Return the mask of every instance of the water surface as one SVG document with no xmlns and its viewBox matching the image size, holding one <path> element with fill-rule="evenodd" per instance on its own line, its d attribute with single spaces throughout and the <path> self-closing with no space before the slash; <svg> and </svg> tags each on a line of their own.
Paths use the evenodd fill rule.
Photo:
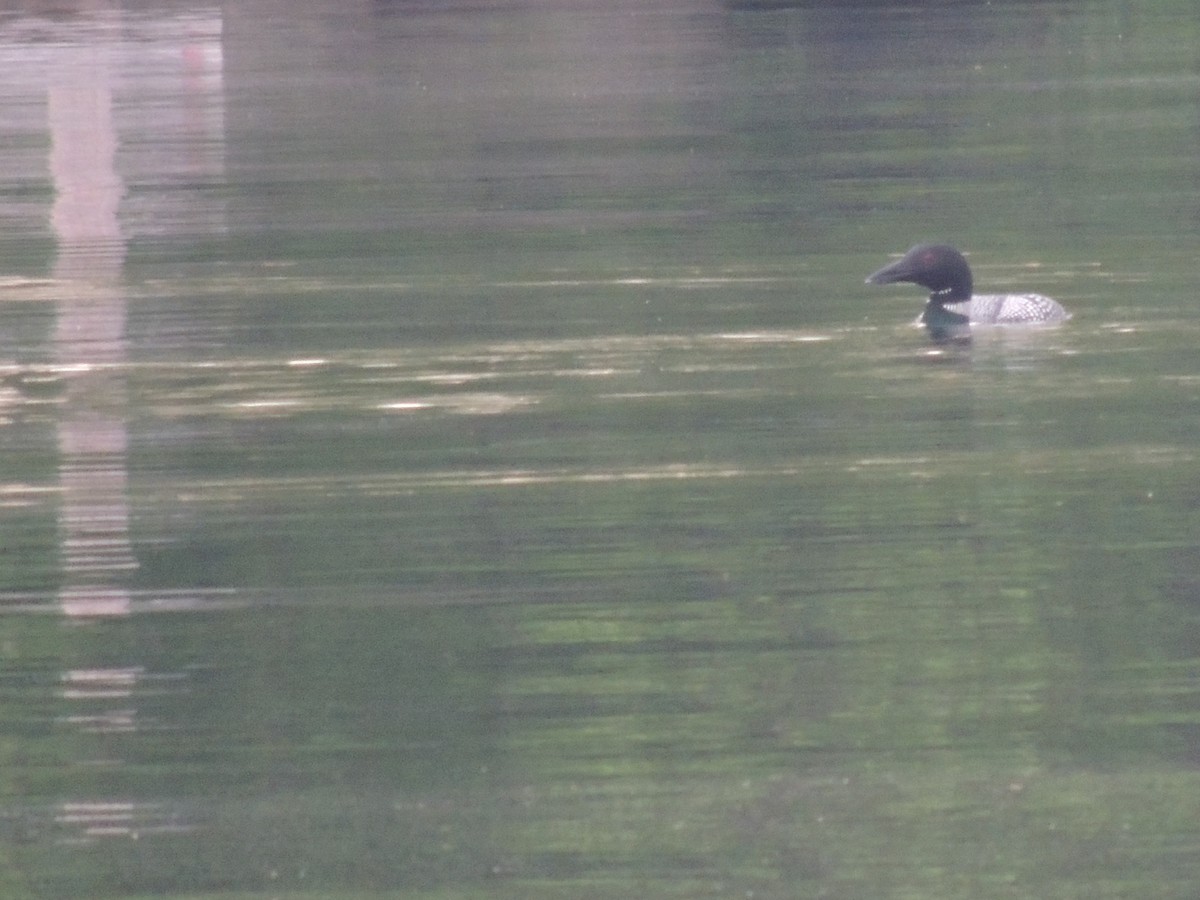
<svg viewBox="0 0 1200 900">
<path fill-rule="evenodd" d="M 186 12 L 143 3 L 52 17 L 31 9 L 0 18 L 6 172 L 1 178 L 0 446 L 8 473 L 0 487 L 0 720 L 3 724 L 0 873 L 5 896 L 1190 897 L 1199 878 L 1196 409 L 1197 20 L 1185 3 L 956 4 L 935 9 L 764 4 L 359 3 L 343 8 L 261 2 Z M 967 249 L 980 287 L 1047 292 L 1076 314 L 1061 329 L 979 332 L 970 346 L 934 347 L 912 323 L 920 291 L 861 284 L 891 254 L 931 238 Z"/>
</svg>

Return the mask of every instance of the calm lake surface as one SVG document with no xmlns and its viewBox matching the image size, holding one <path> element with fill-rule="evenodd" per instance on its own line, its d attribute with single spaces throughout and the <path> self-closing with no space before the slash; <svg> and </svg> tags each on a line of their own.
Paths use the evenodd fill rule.
<svg viewBox="0 0 1200 900">
<path fill-rule="evenodd" d="M 0 894 L 7 898 L 272 897 L 1188 898 L 1200 883 L 1200 297 L 1196 262 L 1200 217 L 1200 17 L 1192 3 L 1165 0 L 917 5 L 594 1 L 251 3 L 11 5 L 0 15 L 0 459 Z M 968 251 L 980 288 L 1049 293 L 1075 313 L 1060 329 L 977 332 L 971 345 L 935 346 L 912 323 L 924 300 L 913 285 L 864 286 L 864 276 L 918 240 L 948 240 Z"/>
</svg>

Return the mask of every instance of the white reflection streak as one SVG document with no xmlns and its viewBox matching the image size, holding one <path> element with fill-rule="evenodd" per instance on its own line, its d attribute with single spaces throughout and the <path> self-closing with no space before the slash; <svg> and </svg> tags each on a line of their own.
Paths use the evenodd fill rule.
<svg viewBox="0 0 1200 900">
<path fill-rule="evenodd" d="M 58 288 L 54 335 L 55 367 L 67 384 L 57 431 L 61 504 L 59 518 L 62 584 L 58 594 L 59 609 L 68 617 L 128 616 L 131 611 L 130 573 L 138 567 L 130 540 L 128 481 L 126 298 L 121 281 L 126 242 L 118 218 L 124 187 L 116 168 L 118 137 L 114 120 L 114 85 L 121 84 L 121 65 L 146 66 L 155 49 L 172 56 L 182 49 L 184 118 L 213 108 L 206 98 L 220 82 L 219 49 L 210 29 L 193 36 L 186 20 L 164 19 L 160 36 L 157 22 L 141 25 L 147 32 L 132 40 L 118 11 L 99 9 L 81 17 L 82 27 L 65 26 L 62 38 L 51 43 L 47 113 L 50 140 L 49 166 L 56 194 L 50 219 L 59 246 L 54 271 Z M 139 666 L 67 669 L 60 677 L 59 695 L 72 710 L 57 720 L 85 734 L 104 735 L 140 732 L 147 728 L 137 704 L 152 677 Z M 116 799 L 62 802 L 54 820 L 67 834 L 63 843 L 85 843 L 114 835 L 134 840 L 145 834 L 184 832 L 194 827 L 165 804 L 132 802 Z M 119 752 L 79 761 L 98 766 L 121 765 Z M 207 163 L 203 155 L 189 170 L 202 171 Z"/>
<path fill-rule="evenodd" d="M 129 610 L 128 573 L 136 567 L 128 537 L 126 390 L 119 364 L 125 361 L 125 300 L 119 281 L 124 258 L 124 246 L 117 215 L 123 187 L 115 168 L 117 137 L 113 120 L 114 44 L 96 32 L 77 43 L 59 46 L 48 92 L 48 120 L 51 139 L 50 166 L 55 192 L 51 221 L 59 246 L 54 272 L 61 286 L 54 336 L 57 363 L 72 370 L 58 431 L 62 498 L 60 525 L 63 584 L 59 594 L 60 607 L 67 616 L 125 615 Z"/>
<path fill-rule="evenodd" d="M 60 825 L 79 830 L 81 837 L 73 840 L 67 839 L 63 843 L 87 843 L 96 838 L 117 836 L 135 839 L 145 835 L 194 831 L 194 826 L 180 820 L 161 804 L 119 801 L 63 803 L 55 817 L 55 822 Z"/>
</svg>

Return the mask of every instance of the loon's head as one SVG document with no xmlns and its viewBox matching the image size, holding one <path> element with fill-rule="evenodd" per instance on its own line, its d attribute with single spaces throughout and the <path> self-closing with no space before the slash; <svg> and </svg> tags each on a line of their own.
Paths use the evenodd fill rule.
<svg viewBox="0 0 1200 900">
<path fill-rule="evenodd" d="M 930 300 L 939 305 L 969 300 L 972 294 L 973 284 L 970 268 L 961 253 L 949 245 L 923 244 L 913 247 L 900 259 L 878 270 L 866 279 L 867 284 L 884 284 L 902 282 L 910 282 L 927 288 L 931 291 Z"/>
</svg>

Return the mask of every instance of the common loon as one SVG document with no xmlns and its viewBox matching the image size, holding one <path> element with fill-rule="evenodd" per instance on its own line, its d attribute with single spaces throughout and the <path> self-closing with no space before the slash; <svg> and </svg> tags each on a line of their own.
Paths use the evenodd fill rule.
<svg viewBox="0 0 1200 900">
<path fill-rule="evenodd" d="M 969 335 L 969 326 L 975 324 L 1017 325 L 1058 323 L 1070 318 L 1070 314 L 1054 300 L 1037 294 L 973 294 L 972 274 L 965 258 L 954 248 L 948 245 L 922 244 L 913 247 L 900 259 L 878 270 L 866 279 L 866 283 L 879 284 L 910 282 L 931 289 L 931 294 L 917 323 L 925 325 L 934 339 L 961 338 Z"/>
</svg>

